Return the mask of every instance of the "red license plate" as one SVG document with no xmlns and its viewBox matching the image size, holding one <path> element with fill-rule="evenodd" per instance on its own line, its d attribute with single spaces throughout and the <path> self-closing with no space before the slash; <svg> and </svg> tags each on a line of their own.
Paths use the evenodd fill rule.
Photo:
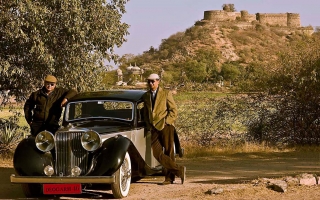
<svg viewBox="0 0 320 200">
<path fill-rule="evenodd" d="M 43 184 L 43 194 L 81 194 L 82 191 L 81 184 Z"/>
</svg>

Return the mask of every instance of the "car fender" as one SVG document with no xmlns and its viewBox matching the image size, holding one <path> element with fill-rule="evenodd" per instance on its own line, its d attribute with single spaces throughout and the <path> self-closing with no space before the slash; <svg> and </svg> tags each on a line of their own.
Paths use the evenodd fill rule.
<svg viewBox="0 0 320 200">
<path fill-rule="evenodd" d="M 104 141 L 101 147 L 95 155 L 93 159 L 95 164 L 92 170 L 88 175 L 92 176 L 99 175 L 105 175 L 107 176 L 111 175 L 117 171 L 120 167 L 124 159 L 125 155 L 128 150 L 129 146 L 131 145 L 131 141 L 127 138 L 120 135 L 118 135 L 118 136 L 110 138 Z"/>
<path fill-rule="evenodd" d="M 52 165 L 52 156 L 50 152 L 42 152 L 38 150 L 35 144 L 35 137 L 31 136 L 22 140 L 18 145 L 14 153 L 13 162 L 14 168 L 18 175 L 23 176 L 41 176 L 45 175 L 44 172 L 44 167 L 48 165 Z"/>
</svg>

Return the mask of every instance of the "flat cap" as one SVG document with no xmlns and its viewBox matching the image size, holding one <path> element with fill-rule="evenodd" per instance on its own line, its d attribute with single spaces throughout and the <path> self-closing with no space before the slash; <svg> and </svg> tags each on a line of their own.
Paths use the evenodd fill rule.
<svg viewBox="0 0 320 200">
<path fill-rule="evenodd" d="M 149 80 L 159 80 L 160 78 L 158 74 L 150 74 L 148 78 L 146 79 Z"/>
<path fill-rule="evenodd" d="M 47 75 L 44 80 L 45 82 L 49 82 L 56 83 L 57 81 L 56 77 L 52 75 Z"/>
</svg>

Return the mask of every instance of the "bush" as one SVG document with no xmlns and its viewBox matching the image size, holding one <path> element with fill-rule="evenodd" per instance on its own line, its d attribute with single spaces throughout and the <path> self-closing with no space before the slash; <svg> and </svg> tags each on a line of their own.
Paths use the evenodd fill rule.
<svg viewBox="0 0 320 200">
<path fill-rule="evenodd" d="M 21 128 L 17 125 L 11 122 L 10 120 L 0 119 L 0 154 L 4 156 L 10 155 L 14 150 L 16 146 L 19 142 L 23 136 L 23 132 Z"/>
<path fill-rule="evenodd" d="M 241 122 L 241 115 L 238 113 L 243 113 L 238 106 L 243 106 L 236 101 L 235 100 L 235 96 L 220 98 L 222 97 L 217 97 L 215 93 L 207 93 L 203 92 L 199 93 L 195 93 L 189 94 L 187 99 L 182 103 L 178 100 L 177 102 L 179 111 L 179 115 L 176 126 L 182 141 L 201 146 L 213 146 L 217 145 L 222 146 L 235 145 L 244 144 L 246 135 L 244 127 Z M 239 110 L 235 114 L 235 110 Z"/>
<path fill-rule="evenodd" d="M 280 54 L 278 61 L 273 64 L 274 68 L 272 71 L 271 75 L 266 83 L 269 93 L 276 97 L 274 104 L 276 111 L 273 115 L 269 125 L 273 127 L 269 131 L 268 135 L 280 141 L 291 144 L 320 144 L 320 87 L 319 83 L 320 65 L 320 38 L 314 37 L 305 37 L 304 39 L 296 42 L 290 46 L 290 48 Z"/>
</svg>

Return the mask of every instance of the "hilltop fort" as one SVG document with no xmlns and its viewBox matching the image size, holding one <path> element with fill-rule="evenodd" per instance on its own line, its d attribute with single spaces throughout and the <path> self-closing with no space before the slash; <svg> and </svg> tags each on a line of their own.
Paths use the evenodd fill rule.
<svg viewBox="0 0 320 200">
<path fill-rule="evenodd" d="M 280 27 L 295 28 L 301 30 L 306 30 L 313 31 L 313 27 L 301 27 L 300 18 L 300 13 L 261 13 L 251 14 L 247 12 L 249 11 L 244 10 L 237 12 L 235 11 L 234 4 L 223 4 L 223 10 L 212 10 L 204 11 L 204 17 L 201 21 L 197 21 L 195 25 L 216 25 L 218 26 L 224 23 L 229 22 L 241 28 L 248 28 L 252 26 L 257 23 L 269 26 Z"/>
</svg>

